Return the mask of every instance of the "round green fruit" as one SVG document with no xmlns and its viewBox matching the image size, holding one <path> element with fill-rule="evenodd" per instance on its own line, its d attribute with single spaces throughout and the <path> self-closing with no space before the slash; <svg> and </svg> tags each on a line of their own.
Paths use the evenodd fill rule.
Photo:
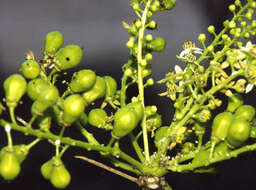
<svg viewBox="0 0 256 190">
<path fill-rule="evenodd" d="M 77 94 L 73 94 L 66 98 L 63 103 L 63 121 L 70 124 L 77 120 L 84 111 L 85 107 L 85 103 L 83 98 L 79 95 Z"/>
<path fill-rule="evenodd" d="M 105 97 L 108 98 L 106 97 L 110 97 L 114 96 L 115 93 L 117 89 L 117 84 L 115 80 L 115 79 L 110 76 L 104 76 L 104 78 L 106 85 L 106 92 Z"/>
<path fill-rule="evenodd" d="M 88 121 L 90 125 L 101 128 L 105 126 L 107 119 L 108 119 L 107 114 L 105 111 L 105 110 L 97 108 L 98 109 L 92 109 L 89 114 L 88 117 Z"/>
<path fill-rule="evenodd" d="M 16 178 L 20 172 L 20 163 L 19 163 L 15 154 L 16 153 L 10 152 L 4 152 L 2 155 L 1 161 L 0 164 L 0 174 L 5 180 L 10 181 Z"/>
<path fill-rule="evenodd" d="M 236 117 L 234 118 L 239 118 L 244 119 L 248 121 L 250 121 L 254 118 L 255 114 L 255 108 L 253 106 L 249 105 L 244 105 L 240 106 L 236 111 L 234 115 Z"/>
<path fill-rule="evenodd" d="M 162 126 L 164 127 L 160 127 L 156 132 L 154 138 L 154 142 L 157 148 L 159 148 L 164 141 L 166 140 L 167 136 L 166 137 L 167 133 L 167 132 L 169 128 L 168 126 Z"/>
<path fill-rule="evenodd" d="M 155 38 L 150 42 L 147 44 L 147 48 L 151 50 L 156 52 L 160 52 L 164 50 L 166 46 L 166 43 L 164 39 L 160 37 L 157 37 Z"/>
<path fill-rule="evenodd" d="M 169 10 L 173 9 L 174 5 L 175 7 L 176 1 L 177 0 L 159 0 L 160 4 L 160 10 Z"/>
<path fill-rule="evenodd" d="M 113 137 L 118 139 L 126 135 L 132 131 L 134 129 L 135 129 L 138 123 L 138 121 L 137 114 L 131 109 L 127 107 L 123 107 L 116 112 L 114 116 L 114 124 L 112 132 L 112 135 Z"/>
<path fill-rule="evenodd" d="M 44 178 L 48 180 L 50 179 L 53 167 L 53 161 L 52 159 L 48 161 L 43 164 L 40 169 L 41 173 L 43 177 Z"/>
<path fill-rule="evenodd" d="M 8 107 L 16 107 L 19 101 L 24 94 L 25 94 L 27 86 L 26 79 L 25 81 L 24 77 L 19 74 L 12 74 L 6 79 L 5 80 L 3 84 L 4 89 L 5 93 L 6 101 Z"/>
<path fill-rule="evenodd" d="M 105 80 L 101 77 L 97 76 L 96 79 L 96 81 L 93 87 L 88 91 L 83 93 L 82 95 L 84 99 L 85 100 L 87 105 L 91 103 L 97 99 L 100 98 L 104 97 L 106 92 L 106 85 Z"/>
<path fill-rule="evenodd" d="M 71 177 L 68 171 L 63 164 L 62 165 L 56 166 L 54 165 L 51 172 L 50 181 L 53 186 L 58 189 L 62 189 L 68 186 L 71 180 Z"/>
<path fill-rule="evenodd" d="M 20 144 L 22 145 L 15 145 L 13 146 L 14 154 L 16 155 L 17 161 L 21 164 L 26 158 L 29 152 L 29 148 L 24 144 Z"/>
<path fill-rule="evenodd" d="M 152 115 L 147 118 L 146 122 L 148 131 L 151 131 L 160 127 L 161 127 L 162 123 L 162 119 L 161 115 L 160 115 L 157 113 L 156 113 Z"/>
<path fill-rule="evenodd" d="M 44 51 L 47 53 L 51 53 L 52 54 L 57 52 L 62 46 L 64 42 L 64 39 L 62 34 L 58 31 L 53 31 L 51 32 L 50 32 L 46 35 L 45 40 L 45 47 Z"/>
<path fill-rule="evenodd" d="M 250 134 L 251 127 L 250 123 L 247 120 L 239 118 L 238 119 L 234 119 L 234 121 L 232 122 L 228 132 L 227 138 L 228 144 L 235 148 L 241 145 L 249 138 Z"/>
<path fill-rule="evenodd" d="M 77 72 L 73 75 L 72 80 L 69 85 L 69 86 L 72 91 L 73 92 L 77 93 L 78 92 L 84 92 L 90 90 L 94 85 L 96 81 L 96 73 L 91 70 L 84 69 Z"/>
<path fill-rule="evenodd" d="M 28 60 L 24 62 L 21 67 L 21 71 L 24 77 L 29 79 L 33 79 L 39 76 L 40 71 L 40 67 L 38 63 L 34 60 Z"/>
<path fill-rule="evenodd" d="M 134 102 L 127 104 L 126 107 L 131 109 L 136 113 L 138 120 L 138 122 L 141 120 L 144 114 L 144 109 L 141 103 L 139 102 Z"/>
<path fill-rule="evenodd" d="M 59 70 L 66 70 L 75 67 L 81 62 L 83 54 L 82 50 L 79 46 L 75 45 L 68 45 L 63 48 L 60 49 L 56 54 L 56 56 L 54 60 L 55 64 Z"/>
<path fill-rule="evenodd" d="M 37 78 L 32 80 L 28 83 L 27 90 L 27 94 L 32 100 L 36 100 L 43 89 L 48 86 L 48 83 L 42 79 L 41 78 Z"/>
</svg>

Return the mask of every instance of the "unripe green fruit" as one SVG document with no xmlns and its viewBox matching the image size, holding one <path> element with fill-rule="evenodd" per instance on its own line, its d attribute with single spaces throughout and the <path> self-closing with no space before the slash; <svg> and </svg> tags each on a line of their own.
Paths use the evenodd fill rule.
<svg viewBox="0 0 256 190">
<path fill-rule="evenodd" d="M 55 188 L 62 189 L 68 186 L 71 180 L 71 177 L 68 171 L 63 164 L 59 166 L 53 166 L 52 171 L 50 178 L 50 181 L 51 183 Z"/>
<path fill-rule="evenodd" d="M 169 127 L 168 126 L 165 126 L 161 127 L 157 130 L 155 134 L 154 141 L 156 147 L 159 148 L 162 143 L 167 139 L 167 132 Z"/>
<path fill-rule="evenodd" d="M 237 147 L 241 145 L 249 138 L 250 134 L 251 126 L 249 122 L 247 120 L 240 118 L 236 119 L 236 117 L 231 124 L 231 125 L 228 132 L 227 139 L 228 143 L 233 147 Z"/>
<path fill-rule="evenodd" d="M 17 160 L 20 164 L 24 161 L 27 156 L 29 152 L 29 147 L 28 149 L 27 145 L 23 144 L 19 145 L 14 145 L 13 147 L 14 153 L 16 156 Z"/>
<path fill-rule="evenodd" d="M 105 97 L 108 98 L 106 97 L 110 97 L 114 96 L 115 93 L 117 89 L 117 84 L 115 80 L 115 79 L 110 76 L 104 76 L 104 78 L 106 86 L 106 92 Z"/>
<path fill-rule="evenodd" d="M 155 38 L 150 42 L 147 44 L 147 48 L 151 50 L 156 52 L 160 52 L 164 50 L 166 46 L 166 43 L 164 39 L 160 37 L 157 37 Z"/>
<path fill-rule="evenodd" d="M 228 131 L 234 117 L 233 116 L 230 112 L 223 112 L 221 113 L 220 113 L 214 118 L 212 126 L 211 139 L 217 143 L 220 141 L 222 141 L 227 137 Z"/>
<path fill-rule="evenodd" d="M 116 112 L 114 116 L 114 125 L 113 129 L 112 134 L 113 137 L 118 139 L 126 135 L 132 131 L 134 129 L 135 129 L 138 123 L 138 119 L 136 114 L 133 110 L 129 109 L 131 108 L 123 107 Z"/>
<path fill-rule="evenodd" d="M 80 116 L 79 118 L 79 122 L 80 122 L 82 126 L 84 126 L 88 123 L 88 119 L 87 115 L 83 112 Z"/>
<path fill-rule="evenodd" d="M 244 120 L 250 121 L 254 118 L 255 114 L 255 108 L 253 106 L 249 105 L 243 105 L 239 107 L 236 111 L 234 115 L 236 119 L 240 118 L 242 119 L 246 119 Z"/>
<path fill-rule="evenodd" d="M 37 117 L 37 125 L 39 126 L 40 130 L 47 132 L 48 132 L 51 126 L 52 121 L 52 117 L 50 113 L 48 113 L 48 109 L 45 114 L 42 116 Z"/>
<path fill-rule="evenodd" d="M 5 180 L 10 181 L 16 178 L 20 172 L 20 165 L 16 157 L 15 153 L 11 152 L 4 152 L 2 155 L 1 161 L 0 164 L 0 174 Z"/>
<path fill-rule="evenodd" d="M 81 62 L 83 54 L 82 50 L 79 46 L 75 45 L 68 45 L 63 48 L 62 48 L 58 51 L 54 60 L 55 63 L 58 69 L 62 70 L 66 70 L 75 67 Z"/>
<path fill-rule="evenodd" d="M 242 105 L 243 105 L 244 102 L 241 95 L 237 93 L 232 96 L 228 98 L 228 102 L 227 111 L 229 111 L 233 113 L 238 108 Z"/>
<path fill-rule="evenodd" d="M 64 39 L 62 34 L 58 31 L 53 31 L 51 32 L 50 32 L 46 35 L 45 40 L 45 47 L 44 51 L 48 53 L 51 53 L 52 54 L 57 52 L 62 46 L 64 42 Z"/>
<path fill-rule="evenodd" d="M 86 104 L 89 104 L 96 100 L 96 99 L 104 97 L 106 92 L 106 87 L 105 80 L 101 77 L 97 76 L 96 79 L 96 81 L 93 87 L 88 91 L 82 94 L 83 97 L 86 102 Z"/>
<path fill-rule="evenodd" d="M 139 102 L 134 102 L 127 104 L 126 107 L 131 109 L 136 113 L 138 120 L 138 122 L 141 120 L 144 114 L 144 109 L 141 103 Z"/>
<path fill-rule="evenodd" d="M 43 177 L 48 180 L 49 179 L 50 179 L 53 167 L 53 161 L 52 159 L 46 162 L 42 165 L 40 170 Z"/>
<path fill-rule="evenodd" d="M 73 92 L 77 93 L 78 92 L 82 92 L 90 90 L 94 85 L 96 81 L 96 74 L 92 70 L 84 69 L 85 70 L 81 70 L 74 74 L 71 82 L 70 82 L 69 86 L 72 91 Z"/>
<path fill-rule="evenodd" d="M 53 86 L 46 86 L 41 92 L 39 96 L 36 100 L 32 105 L 31 110 L 32 114 L 39 115 L 43 115 L 43 112 L 48 108 L 56 103 L 59 97 L 59 93 L 57 88 Z"/>
<path fill-rule="evenodd" d="M 160 4 L 160 10 L 170 10 L 175 6 L 176 2 L 176 0 L 159 0 Z"/>
<path fill-rule="evenodd" d="M 85 103 L 83 98 L 79 95 L 77 94 L 73 94 L 75 95 L 71 95 L 64 100 L 63 105 L 63 118 L 62 116 L 63 121 L 69 124 L 70 124 L 77 120 L 84 111 L 85 107 Z"/>
<path fill-rule="evenodd" d="M 143 78 L 144 78 L 152 74 L 152 66 L 149 64 L 147 64 L 145 68 L 143 68 L 142 72 Z"/>
<path fill-rule="evenodd" d="M 34 60 L 28 60 L 24 62 L 21 67 L 21 71 L 24 77 L 28 78 L 29 79 L 33 79 L 39 76 L 40 71 L 40 67 L 38 63 Z"/>
<path fill-rule="evenodd" d="M 96 108 L 98 109 L 92 109 L 89 114 L 88 117 L 88 121 L 90 125 L 101 128 L 105 126 L 106 122 L 108 117 L 107 118 L 107 114 L 104 109 L 100 109 Z"/>
<path fill-rule="evenodd" d="M 28 83 L 27 90 L 27 94 L 32 100 L 36 100 L 38 97 L 40 93 L 44 88 L 48 86 L 48 83 L 42 79 L 41 78 L 37 78 L 32 80 Z"/>
<path fill-rule="evenodd" d="M 24 94 L 25 94 L 27 86 L 26 80 L 19 74 L 12 74 L 6 79 L 5 80 L 3 84 L 4 89 L 5 93 L 6 101 L 8 107 L 16 107 L 19 101 Z"/>
</svg>

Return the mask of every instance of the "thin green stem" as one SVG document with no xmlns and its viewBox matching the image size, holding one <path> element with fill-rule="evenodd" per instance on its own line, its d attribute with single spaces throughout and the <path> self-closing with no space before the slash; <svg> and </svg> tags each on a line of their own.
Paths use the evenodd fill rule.
<svg viewBox="0 0 256 190">
<path fill-rule="evenodd" d="M 15 108 L 13 107 L 9 107 L 9 111 L 12 123 L 15 124 L 17 124 L 15 117 Z"/>
<path fill-rule="evenodd" d="M 145 160 L 144 155 L 142 153 L 141 147 L 139 145 L 137 141 L 137 138 L 131 133 L 129 133 L 129 136 L 134 149 L 137 155 L 141 162 L 144 162 Z"/>
<path fill-rule="evenodd" d="M 116 140 L 114 137 L 111 137 L 111 138 L 107 146 L 107 147 L 111 147 Z"/>
<path fill-rule="evenodd" d="M 66 151 L 70 146 L 69 145 L 65 145 L 64 147 L 59 154 L 59 158 L 61 158 Z"/>
<path fill-rule="evenodd" d="M 152 0 L 148 0 L 146 4 L 145 3 L 145 8 L 142 15 L 141 20 L 142 25 L 140 29 L 139 28 L 138 43 L 138 52 L 136 58 L 137 56 L 138 70 L 138 79 L 137 84 L 138 82 L 139 96 L 140 100 L 144 108 L 144 90 L 143 77 L 142 73 L 143 67 L 141 66 L 142 58 L 142 49 L 144 32 L 146 27 L 147 18 L 147 14 L 149 10 Z M 141 123 L 143 134 L 144 152 L 146 161 L 149 162 L 150 162 L 150 155 L 149 150 L 148 137 L 146 125 L 146 116 L 144 115 L 142 119 Z"/>
<path fill-rule="evenodd" d="M 99 142 L 94 138 L 93 134 L 89 133 L 86 129 L 84 129 L 80 122 L 76 122 L 75 125 L 77 128 L 81 133 L 87 140 L 90 144 L 100 145 L 99 144 Z"/>
<path fill-rule="evenodd" d="M 33 115 L 26 127 L 32 127 L 33 122 L 36 120 L 37 116 L 35 115 Z"/>
<path fill-rule="evenodd" d="M 59 135 L 60 139 L 63 137 L 66 127 L 64 125 L 63 127 L 62 125 L 61 130 Z"/>
<path fill-rule="evenodd" d="M 29 149 L 30 149 L 38 143 L 41 139 L 38 138 L 36 139 L 29 144 L 25 146 Z"/>
</svg>

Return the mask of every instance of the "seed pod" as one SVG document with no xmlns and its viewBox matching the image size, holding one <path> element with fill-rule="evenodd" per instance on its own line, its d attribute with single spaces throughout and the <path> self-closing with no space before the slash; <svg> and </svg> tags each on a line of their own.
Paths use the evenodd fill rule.
<svg viewBox="0 0 256 190">
<path fill-rule="evenodd" d="M 77 72 L 73 75 L 72 80 L 69 84 L 70 89 L 75 93 L 80 92 L 84 92 L 90 90 L 94 85 L 96 81 L 96 73 L 91 70 L 85 69 Z"/>
<path fill-rule="evenodd" d="M 114 126 L 112 131 L 112 135 L 113 137 L 118 139 L 126 135 L 132 131 L 134 129 L 135 129 L 138 123 L 138 120 L 137 115 L 132 109 L 125 107 L 123 107 L 116 112 L 114 116 Z"/>
<path fill-rule="evenodd" d="M 40 67 L 38 63 L 34 60 L 27 60 L 22 64 L 21 69 L 21 71 L 24 77 L 28 78 L 29 79 L 33 79 L 39 76 L 40 71 Z"/>
<path fill-rule="evenodd" d="M 115 79 L 110 76 L 105 76 L 104 78 L 106 85 L 106 91 L 105 98 L 111 97 L 114 96 L 115 93 L 117 89 L 117 84 L 115 80 Z"/>
<path fill-rule="evenodd" d="M 63 114 L 62 118 L 65 124 L 69 125 L 78 119 L 82 113 L 83 113 L 85 108 L 85 104 L 84 100 L 81 96 L 77 94 L 73 94 L 66 98 L 63 103 Z"/>
<path fill-rule="evenodd" d="M 62 189 L 68 186 L 71 180 L 71 177 L 68 171 L 64 165 L 63 164 L 59 165 L 58 165 L 53 164 L 53 167 L 51 172 L 50 181 L 51 183 L 55 188 Z"/>
<path fill-rule="evenodd" d="M 41 92 L 39 96 L 36 101 L 32 104 L 31 110 L 32 114 L 39 115 L 43 115 L 43 112 L 48 108 L 56 103 L 59 97 L 59 93 L 57 88 L 53 86 L 46 86 Z"/>
<path fill-rule="evenodd" d="M 101 128 L 105 128 L 104 127 L 106 124 L 107 118 L 108 120 L 107 113 L 106 114 L 105 110 L 97 108 L 98 109 L 92 109 L 89 114 L 88 117 L 88 121 L 90 125 Z"/>
<path fill-rule="evenodd" d="M 156 132 L 154 138 L 154 142 L 156 147 L 159 148 L 163 142 L 167 139 L 167 132 L 169 127 L 167 126 L 162 126 L 164 127 L 160 127 Z"/>
<path fill-rule="evenodd" d="M 83 97 L 86 102 L 87 106 L 88 105 L 94 101 L 99 98 L 101 98 L 105 96 L 106 88 L 105 80 L 101 77 L 97 76 L 96 79 L 96 81 L 93 87 L 88 91 L 82 94 Z"/>
<path fill-rule="evenodd" d="M 79 46 L 75 45 L 68 45 L 63 48 L 62 48 L 58 51 L 54 60 L 54 62 L 57 67 L 57 69 L 62 70 L 66 70 L 75 67 L 81 62 L 83 54 L 82 50 Z"/>
<path fill-rule="evenodd" d="M 27 90 L 27 94 L 32 100 L 36 100 L 43 89 L 48 86 L 48 83 L 44 80 L 40 78 L 37 78 L 32 80 L 28 83 Z"/>
<path fill-rule="evenodd" d="M 229 112 L 224 112 L 220 113 L 214 118 L 212 126 L 211 139 L 212 140 L 217 142 L 225 140 L 226 136 L 227 138 L 228 131 L 233 119 L 233 115 Z"/>
<path fill-rule="evenodd" d="M 230 128 L 229 129 L 227 137 L 228 144 L 233 148 L 237 147 L 241 145 L 249 138 L 250 134 L 251 127 L 250 123 L 246 120 L 241 118 L 235 118 L 231 124 Z"/>
<path fill-rule="evenodd" d="M 166 43 L 164 39 L 160 37 L 157 37 L 155 38 L 150 42 L 147 44 L 147 48 L 151 50 L 156 52 L 160 52 L 164 50 L 166 46 Z"/>
<path fill-rule="evenodd" d="M 50 160 L 46 162 L 41 166 L 40 170 L 43 177 L 48 180 L 49 179 L 50 179 L 53 167 L 53 161 L 51 158 Z"/>
<path fill-rule="evenodd" d="M 5 180 L 10 181 L 16 178 L 20 172 L 20 165 L 14 152 L 10 152 L 6 151 L 7 152 L 2 153 L 0 165 L 0 174 Z"/>
<path fill-rule="evenodd" d="M 244 120 L 250 121 L 254 118 L 255 114 L 255 108 L 253 106 L 249 105 L 243 105 L 239 107 L 236 111 L 234 115 L 236 119 L 240 118 L 242 119 L 246 119 Z"/>
<path fill-rule="evenodd" d="M 50 32 L 46 35 L 45 40 L 45 47 L 44 51 L 47 53 L 49 53 L 53 54 L 57 52 L 62 46 L 64 42 L 64 38 L 62 34 L 58 31 L 53 31 L 51 32 Z"/>
<path fill-rule="evenodd" d="M 141 103 L 139 102 L 133 102 L 128 104 L 125 106 L 131 109 L 136 113 L 138 120 L 138 122 L 141 120 L 144 114 L 144 109 Z"/>
<path fill-rule="evenodd" d="M 3 84 L 4 89 L 5 93 L 6 101 L 8 107 L 16 107 L 19 101 L 24 94 L 25 94 L 27 86 L 26 80 L 19 74 L 12 74 L 6 79 L 5 80 Z"/>
<path fill-rule="evenodd" d="M 232 96 L 228 98 L 228 102 L 227 111 L 229 111 L 233 113 L 238 108 L 242 105 L 243 105 L 244 102 L 241 95 L 237 93 Z"/>
</svg>

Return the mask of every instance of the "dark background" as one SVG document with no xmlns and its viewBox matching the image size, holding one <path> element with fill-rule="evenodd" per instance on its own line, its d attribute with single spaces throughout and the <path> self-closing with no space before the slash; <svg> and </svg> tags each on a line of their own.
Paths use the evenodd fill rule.
<svg viewBox="0 0 256 190">
<path fill-rule="evenodd" d="M 42 56 L 43 44 L 45 34 L 53 30 L 59 30 L 64 34 L 65 44 L 74 43 L 84 47 L 84 57 L 81 65 L 76 69 L 87 68 L 95 70 L 98 75 L 111 75 L 119 80 L 121 76 L 121 65 L 127 61 L 129 51 L 125 45 L 128 38 L 127 32 L 121 25 L 122 21 L 131 22 L 136 17 L 129 6 L 129 0 L 61 0 L 0 0 L 0 84 L 9 74 L 17 72 L 25 57 L 25 52 L 31 49 L 39 60 Z M 159 31 L 153 32 L 153 36 L 163 36 L 167 42 L 166 50 L 162 53 L 154 54 L 152 65 L 153 69 L 153 76 L 156 81 L 162 79 L 167 71 L 171 71 L 175 64 L 184 65 L 175 56 L 182 50 L 182 44 L 187 40 L 196 41 L 199 33 L 206 32 L 209 24 L 215 25 L 218 32 L 224 20 L 230 17 L 227 7 L 233 0 L 177 0 L 177 5 L 173 11 L 157 13 L 153 18 L 158 22 Z M 178 174 L 172 173 L 167 176 L 167 180 L 175 190 L 188 189 L 192 190 L 215 189 L 240 189 L 249 190 L 254 183 L 256 166 L 255 152 L 217 165 L 219 169 L 218 175 Z M 139 189 L 136 185 L 120 177 L 80 160 L 74 160 L 73 155 L 77 154 L 99 159 L 96 153 L 73 148 L 65 154 L 63 160 L 72 176 L 72 180 L 67 190 L 76 190 L 97 189 L 104 190 L 131 189 Z M 21 173 L 15 181 L 8 183 L 0 178 L 0 189 L 14 190 L 19 189 L 32 189 L 37 190 L 54 189 L 49 183 L 40 176 L 40 166 L 54 154 L 54 148 L 45 141 L 33 148 L 30 154 L 23 164 Z M 172 119 L 173 109 L 171 102 L 164 98 L 158 98 L 157 93 L 164 91 L 164 85 L 156 85 L 146 89 L 146 101 L 147 105 L 156 104 L 159 108 L 159 112 L 163 115 L 164 125 Z M 30 142 L 32 139 L 21 134 L 14 132 L 15 136 L 14 140 L 15 144 Z M 18 110 L 18 116 L 30 115 L 30 108 L 23 107 Z M 0 140 L 1 147 L 7 144 L 5 134 L 1 129 Z M 246 102 L 253 104 L 253 96 L 246 96 Z M 98 132 L 97 139 L 103 138 L 104 134 Z M 71 130 L 67 131 L 73 135 L 77 134 Z M 4 90 L 0 90 L 1 98 Z M 29 100 L 24 99 L 25 104 Z M 128 147 L 123 147 L 128 151 Z"/>
</svg>

